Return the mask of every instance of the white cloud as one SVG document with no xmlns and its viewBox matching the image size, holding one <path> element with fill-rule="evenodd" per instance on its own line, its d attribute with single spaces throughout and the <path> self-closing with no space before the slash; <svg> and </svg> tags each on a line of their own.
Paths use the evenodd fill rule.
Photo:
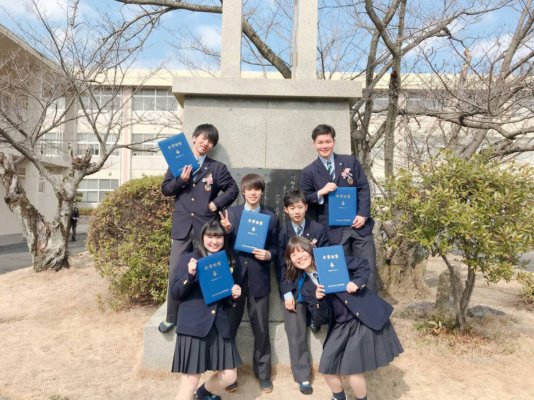
<svg viewBox="0 0 534 400">
<path fill-rule="evenodd" d="M 221 34 L 215 26 L 209 25 L 202 25 L 196 28 L 197 35 L 198 33 L 207 45 L 208 46 L 217 49 L 221 47 Z"/>
<path fill-rule="evenodd" d="M 46 16 L 53 20 L 58 20 L 64 18 L 67 8 L 72 4 L 72 0 L 37 0 L 36 2 L 39 9 Z M 28 11 L 35 6 L 27 1 L 7 0 L 0 0 L 0 6 L 8 12 L 16 16 L 27 17 L 31 18 L 33 15 Z M 78 16 L 90 16 L 95 14 L 95 11 L 85 2 L 80 2 L 78 9 Z"/>
<path fill-rule="evenodd" d="M 492 58 L 505 52 L 510 46 L 512 39 L 512 34 L 507 33 L 499 37 L 488 39 L 477 43 L 471 50 L 473 58 L 478 58 L 486 56 Z M 521 57 L 527 55 L 534 47 L 534 39 L 532 39 L 520 47 L 516 52 L 515 57 Z"/>
</svg>

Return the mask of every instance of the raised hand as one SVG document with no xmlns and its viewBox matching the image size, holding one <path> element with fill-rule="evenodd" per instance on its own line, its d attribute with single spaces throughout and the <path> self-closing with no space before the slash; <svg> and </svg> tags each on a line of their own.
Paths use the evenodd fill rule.
<svg viewBox="0 0 534 400">
<path fill-rule="evenodd" d="M 193 258 L 192 257 L 190 261 L 188 264 L 188 271 L 190 275 L 196 275 L 197 265 L 197 260 Z"/>
<path fill-rule="evenodd" d="M 316 296 L 317 300 L 321 300 L 326 296 L 324 292 L 325 292 L 324 285 L 318 285 L 316 291 Z"/>
<path fill-rule="evenodd" d="M 239 298 L 241 295 L 241 287 L 239 285 L 235 284 L 232 288 L 232 297 L 235 299 Z"/>
<path fill-rule="evenodd" d="M 355 293 L 359 288 L 355 283 L 351 282 L 350 281 L 347 285 L 346 289 L 348 293 Z"/>
<path fill-rule="evenodd" d="M 321 197 L 326 195 L 336 190 L 337 189 L 337 185 L 335 183 L 331 182 L 329 182 L 322 188 L 324 189 L 320 189 L 319 192 L 318 192 Z"/>
<path fill-rule="evenodd" d="M 225 212 L 224 216 L 222 212 L 219 212 L 219 213 L 221 220 L 221 224 L 227 233 L 230 233 L 231 231 L 232 225 L 229 220 L 228 215 L 228 210 L 225 210 Z"/>
<path fill-rule="evenodd" d="M 257 259 L 263 261 L 267 261 L 271 259 L 271 254 L 269 251 L 265 250 L 258 249 L 254 249 L 252 253 Z"/>
<path fill-rule="evenodd" d="M 181 177 L 184 182 L 188 182 L 190 178 L 192 170 L 192 166 L 190 165 L 188 165 L 184 167 L 181 174 Z"/>
</svg>

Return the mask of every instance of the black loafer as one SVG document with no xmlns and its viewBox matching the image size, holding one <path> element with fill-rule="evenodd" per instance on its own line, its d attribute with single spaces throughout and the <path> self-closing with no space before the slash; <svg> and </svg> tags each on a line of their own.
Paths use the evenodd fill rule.
<svg viewBox="0 0 534 400">
<path fill-rule="evenodd" d="M 161 322 L 158 328 L 158 330 L 162 333 L 166 333 L 172 330 L 176 325 L 175 323 L 167 324 L 165 322 Z"/>
<path fill-rule="evenodd" d="M 238 383 L 237 381 L 232 384 L 226 387 L 225 390 L 229 393 L 230 393 L 234 392 L 238 390 Z"/>
<path fill-rule="evenodd" d="M 273 385 L 271 380 L 269 379 L 260 379 L 260 389 L 261 389 L 263 393 L 269 393 L 273 391 Z"/>
</svg>

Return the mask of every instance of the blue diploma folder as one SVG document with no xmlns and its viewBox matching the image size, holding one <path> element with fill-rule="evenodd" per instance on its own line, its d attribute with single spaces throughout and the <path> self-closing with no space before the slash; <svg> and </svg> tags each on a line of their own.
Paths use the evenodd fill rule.
<svg viewBox="0 0 534 400">
<path fill-rule="evenodd" d="M 181 175 L 183 168 L 188 165 L 192 165 L 193 171 L 199 168 L 199 164 L 196 159 L 183 132 L 176 135 L 158 142 L 158 144 L 172 173 L 175 178 Z"/>
<path fill-rule="evenodd" d="M 338 187 L 335 191 L 330 193 L 328 202 L 329 212 L 329 226 L 351 226 L 357 214 L 357 191 L 355 187 Z"/>
<path fill-rule="evenodd" d="M 199 259 L 197 265 L 197 273 L 205 302 L 208 305 L 223 298 L 231 296 L 234 283 L 231 270 L 227 258 L 226 252 L 223 249 L 222 251 L 206 257 Z"/>
<path fill-rule="evenodd" d="M 255 248 L 264 250 L 271 216 L 255 212 L 243 210 L 234 247 L 234 249 L 243 252 L 252 253 Z"/>
<path fill-rule="evenodd" d="M 345 292 L 347 285 L 350 281 L 346 260 L 343 249 L 343 246 L 339 245 L 338 246 L 322 247 L 313 249 L 315 261 L 319 278 L 319 283 L 325 287 L 325 293 Z"/>
</svg>

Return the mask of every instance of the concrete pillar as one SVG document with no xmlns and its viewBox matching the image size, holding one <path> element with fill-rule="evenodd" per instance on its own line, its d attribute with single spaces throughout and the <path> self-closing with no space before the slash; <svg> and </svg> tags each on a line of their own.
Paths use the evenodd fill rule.
<svg viewBox="0 0 534 400">
<path fill-rule="evenodd" d="M 294 42 L 293 56 L 294 60 L 293 71 L 293 79 L 304 80 L 316 80 L 317 48 L 317 34 L 318 12 L 318 0 L 295 0 L 295 17 L 294 24 L 298 24 L 295 30 L 297 36 Z"/>
<path fill-rule="evenodd" d="M 222 32 L 221 55 L 221 77 L 232 78 L 241 78 L 241 51 L 242 43 L 241 38 L 242 34 L 243 0 L 224 0 L 222 18 Z"/>
</svg>

